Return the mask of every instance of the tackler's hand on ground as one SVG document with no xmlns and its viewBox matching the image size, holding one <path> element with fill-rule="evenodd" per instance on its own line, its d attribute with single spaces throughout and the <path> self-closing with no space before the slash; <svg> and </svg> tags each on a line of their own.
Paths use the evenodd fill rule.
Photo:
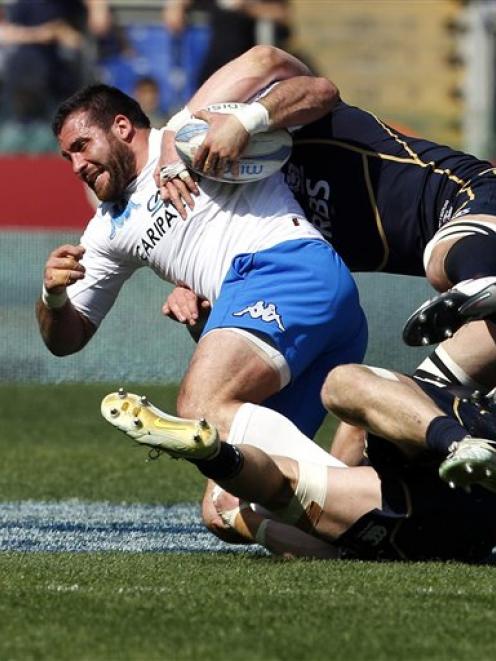
<svg viewBox="0 0 496 661">
<path fill-rule="evenodd" d="M 186 207 L 193 211 L 194 205 L 193 195 L 199 195 L 199 190 L 195 181 L 180 158 L 176 150 L 175 143 L 175 132 L 167 130 L 165 130 L 162 137 L 161 152 L 160 157 L 154 172 L 154 177 L 157 187 L 160 191 L 161 197 L 165 203 L 171 203 L 176 209 L 184 221 L 187 216 L 187 212 Z"/>
<path fill-rule="evenodd" d="M 77 246 L 66 244 L 55 249 L 49 256 L 45 266 L 44 275 L 44 285 L 47 292 L 54 294 L 59 294 L 63 292 L 65 288 L 84 278 L 85 272 L 85 268 L 80 262 L 86 249 L 81 245 Z"/>
</svg>

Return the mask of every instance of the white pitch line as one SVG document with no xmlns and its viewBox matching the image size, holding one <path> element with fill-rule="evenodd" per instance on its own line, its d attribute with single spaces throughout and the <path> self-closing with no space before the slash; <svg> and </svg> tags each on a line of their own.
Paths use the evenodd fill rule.
<svg viewBox="0 0 496 661">
<path fill-rule="evenodd" d="M 207 552 L 224 551 L 245 552 L 261 548 L 225 544 L 215 537 L 201 524 L 199 508 L 196 504 L 184 503 L 170 506 L 81 501 L 73 499 L 53 502 L 33 501 L 5 502 L 0 504 L 0 551 L 45 552 L 93 552 L 110 551 L 133 552 Z"/>
</svg>

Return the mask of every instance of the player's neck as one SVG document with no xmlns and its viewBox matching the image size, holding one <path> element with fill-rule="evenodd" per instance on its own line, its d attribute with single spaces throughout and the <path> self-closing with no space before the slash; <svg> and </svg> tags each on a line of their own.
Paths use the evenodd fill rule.
<svg viewBox="0 0 496 661">
<path fill-rule="evenodd" d="M 151 129 L 137 129 L 134 141 L 134 148 L 136 156 L 136 175 L 139 176 L 149 159 L 149 138 Z"/>
</svg>

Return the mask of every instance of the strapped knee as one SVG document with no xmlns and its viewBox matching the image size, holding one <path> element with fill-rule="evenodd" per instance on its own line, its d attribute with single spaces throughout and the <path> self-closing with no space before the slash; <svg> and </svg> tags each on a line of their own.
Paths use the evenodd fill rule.
<svg viewBox="0 0 496 661">
<path fill-rule="evenodd" d="M 300 529 L 311 531 L 315 528 L 323 511 L 327 492 L 328 474 L 328 466 L 321 464 L 298 461 L 299 476 L 294 495 L 286 507 L 274 512 L 280 520 L 291 525 L 298 525 Z"/>
</svg>

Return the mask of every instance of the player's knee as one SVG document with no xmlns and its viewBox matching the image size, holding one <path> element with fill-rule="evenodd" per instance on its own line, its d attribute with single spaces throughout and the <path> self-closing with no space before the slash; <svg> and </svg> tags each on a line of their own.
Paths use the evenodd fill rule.
<svg viewBox="0 0 496 661">
<path fill-rule="evenodd" d="M 496 223 L 489 221 L 467 220 L 447 223 L 440 229 L 426 246 L 424 254 L 424 265 L 427 277 L 435 288 L 442 291 L 464 280 L 496 275 Z"/>
<path fill-rule="evenodd" d="M 227 438 L 232 420 L 232 406 L 230 401 L 226 401 L 226 399 L 211 393 L 188 389 L 186 390 L 180 390 L 177 400 L 176 409 L 179 417 L 190 419 L 196 419 L 205 418 L 208 422 L 216 427 L 222 439 Z"/>
<path fill-rule="evenodd" d="M 438 291 L 444 291 L 449 288 L 452 284 L 447 277 L 444 266 L 445 257 L 448 247 L 447 245 L 440 244 L 427 262 L 425 264 L 426 276 L 431 285 Z"/>
<path fill-rule="evenodd" d="M 201 382 L 189 380 L 181 385 L 177 399 L 177 412 L 180 417 L 196 419 L 194 418 L 204 417 L 210 420 L 210 412 L 218 402 L 211 403 L 216 395 L 209 392 L 209 388 L 204 386 Z M 211 423 L 216 423 L 212 419 Z"/>
<path fill-rule="evenodd" d="M 350 364 L 337 366 L 328 374 L 321 391 L 321 396 L 322 402 L 325 408 L 338 416 L 344 415 L 357 398 L 357 390 L 361 385 L 365 368 L 359 365 Z"/>
<path fill-rule="evenodd" d="M 279 505 L 276 510 L 277 518 L 286 523 L 293 525 L 301 526 L 305 529 L 315 530 L 325 505 L 328 485 L 328 467 L 322 464 L 314 464 L 310 462 L 299 461 L 296 475 L 293 480 L 294 488 L 291 493 L 286 495 L 284 505 Z"/>
<path fill-rule="evenodd" d="M 202 399 L 191 395 L 191 393 L 180 390 L 177 399 L 176 407 L 178 416 L 185 418 L 195 418 L 205 416 L 204 405 Z"/>
</svg>

